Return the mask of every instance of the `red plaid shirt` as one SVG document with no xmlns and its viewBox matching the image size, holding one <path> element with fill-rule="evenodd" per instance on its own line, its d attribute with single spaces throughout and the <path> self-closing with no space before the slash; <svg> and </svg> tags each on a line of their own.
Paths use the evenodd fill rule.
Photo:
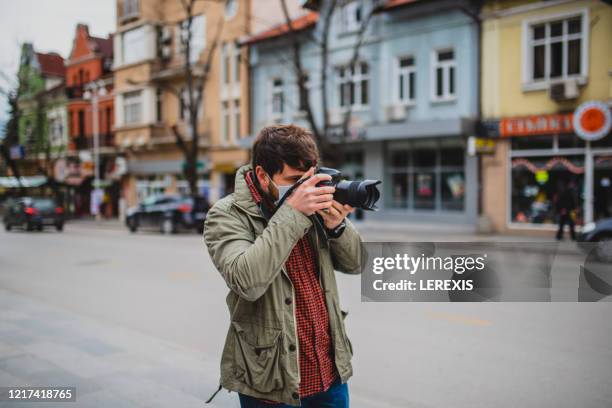
<svg viewBox="0 0 612 408">
<path fill-rule="evenodd" d="M 319 281 L 316 260 L 316 253 L 305 235 L 297 242 L 285 264 L 289 276 L 294 286 L 295 300 L 295 312 L 299 345 L 299 365 L 301 381 L 299 387 L 300 398 L 326 391 L 337 377 L 334 360 L 334 355 L 329 325 L 329 317 L 324 297 L 324 293 Z M 252 173 L 248 172 L 245 177 L 254 201 L 259 204 L 262 199 L 252 180 Z M 271 403 L 277 403 L 276 401 L 262 400 Z"/>
</svg>

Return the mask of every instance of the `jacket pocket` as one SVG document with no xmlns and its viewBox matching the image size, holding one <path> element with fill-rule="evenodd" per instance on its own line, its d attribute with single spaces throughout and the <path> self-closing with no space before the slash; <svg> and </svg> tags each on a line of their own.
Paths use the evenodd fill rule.
<svg viewBox="0 0 612 408">
<path fill-rule="evenodd" d="M 284 388 L 281 366 L 281 348 L 279 344 L 279 339 L 282 332 L 280 329 L 266 327 L 257 323 L 232 321 L 235 335 L 234 350 L 235 372 L 236 378 L 259 392 L 265 393 Z"/>
<path fill-rule="evenodd" d="M 353 349 L 352 345 L 345 328 L 344 332 L 344 336 L 346 341 L 346 345 L 348 346 L 348 350 L 350 351 L 351 356 L 353 356 Z M 340 309 L 343 321 L 345 320 L 348 314 L 348 311 L 347 311 Z"/>
<path fill-rule="evenodd" d="M 336 316 L 339 318 L 338 323 L 338 329 L 341 340 L 340 344 L 343 350 L 347 352 L 352 356 L 353 355 L 352 346 L 349 339 L 347 334 L 345 325 L 344 320 L 348 314 L 348 312 L 341 309 L 340 306 L 336 300 L 334 300 L 333 303 L 336 310 Z"/>
</svg>

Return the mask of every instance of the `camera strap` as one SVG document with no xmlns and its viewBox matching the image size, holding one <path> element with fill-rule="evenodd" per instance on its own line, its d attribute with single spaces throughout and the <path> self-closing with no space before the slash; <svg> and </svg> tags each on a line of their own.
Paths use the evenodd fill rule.
<svg viewBox="0 0 612 408">
<path fill-rule="evenodd" d="M 281 199 L 276 206 L 275 210 L 278 210 L 282 204 L 283 204 L 287 197 L 291 195 L 293 191 L 310 178 L 311 177 L 307 177 L 299 180 L 288 190 L 287 191 Z"/>
</svg>

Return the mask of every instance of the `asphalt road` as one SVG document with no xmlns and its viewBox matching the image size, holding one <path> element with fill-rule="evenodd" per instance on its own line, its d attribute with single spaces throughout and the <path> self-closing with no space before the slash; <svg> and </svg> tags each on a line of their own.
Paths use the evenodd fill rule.
<svg viewBox="0 0 612 408">
<path fill-rule="evenodd" d="M 612 408 L 612 303 L 374 303 L 361 301 L 360 278 L 338 273 L 342 308 L 349 311 L 346 321 L 354 349 L 354 376 L 349 382 L 353 407 L 587 407 Z M 186 234 L 167 236 L 144 232 L 132 234 L 121 229 L 96 229 L 91 226 L 67 224 L 63 234 L 51 230 L 40 233 L 0 232 L 0 289 L 91 319 L 109 330 L 119 327 L 192 351 L 210 361 L 216 361 L 220 354 L 228 324 L 228 314 L 225 303 L 227 288 L 212 265 L 201 236 Z M 207 389 L 214 389 L 217 380 L 216 373 L 202 379 Z M 406 239 L 419 240 L 419 234 L 405 234 Z M 575 278 L 563 275 L 562 285 Z"/>
</svg>

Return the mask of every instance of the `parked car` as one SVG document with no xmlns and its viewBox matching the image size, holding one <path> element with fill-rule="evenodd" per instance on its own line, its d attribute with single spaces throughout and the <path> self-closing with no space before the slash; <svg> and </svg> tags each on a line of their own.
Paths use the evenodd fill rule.
<svg viewBox="0 0 612 408">
<path fill-rule="evenodd" d="M 6 205 L 3 220 L 6 231 L 10 231 L 13 227 L 20 227 L 30 231 L 35 230 L 42 231 L 45 226 L 54 226 L 57 231 L 62 231 L 64 226 L 64 209 L 56 203 L 54 199 L 45 197 L 23 197 L 18 199 L 10 200 Z"/>
<path fill-rule="evenodd" d="M 199 233 L 203 233 L 204 221 L 209 208 L 209 204 L 206 198 L 199 196 L 194 198 L 190 196 L 174 195 L 155 195 L 149 197 L 137 206 L 128 209 L 126 215 L 126 225 L 131 232 L 136 232 L 140 227 L 159 229 L 162 233 L 169 234 L 175 233 L 181 230 L 194 230 Z"/>
<path fill-rule="evenodd" d="M 595 248 L 595 253 L 601 261 L 612 262 L 612 218 L 606 218 L 592 223 L 588 223 L 584 225 L 581 231 L 577 236 L 577 240 L 580 246 L 585 250 L 590 250 Z"/>
</svg>

